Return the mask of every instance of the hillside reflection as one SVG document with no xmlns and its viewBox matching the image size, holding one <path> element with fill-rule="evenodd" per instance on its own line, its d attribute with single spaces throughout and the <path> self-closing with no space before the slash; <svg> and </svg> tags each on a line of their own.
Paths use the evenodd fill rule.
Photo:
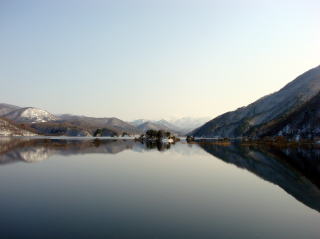
<svg viewBox="0 0 320 239">
<path fill-rule="evenodd" d="M 90 154 L 116 154 L 128 149 L 136 151 L 153 150 L 164 151 L 170 149 L 170 145 L 158 143 L 152 144 L 143 144 L 139 142 L 135 142 L 134 140 L 121 140 L 99 139 L 57 139 L 42 139 L 20 138 L 0 138 L 0 164 L 7 164 L 21 161 L 28 162 L 35 162 L 47 159 L 51 156 L 56 154 L 63 155 Z"/>
<path fill-rule="evenodd" d="M 298 200 L 308 206 L 320 212 L 320 149 L 314 148 L 278 148 L 266 146 L 242 146 L 234 144 L 229 146 L 221 146 L 209 144 L 201 144 L 200 146 L 207 152 L 227 163 L 233 164 L 240 168 L 245 169 L 253 173 L 263 179 L 281 187 L 284 190 Z"/>
<path fill-rule="evenodd" d="M 303 148 L 286 148 L 260 147 L 234 145 L 226 146 L 221 146 L 210 144 L 203 144 L 191 146 L 186 144 L 171 145 L 159 144 L 142 144 L 133 140 L 109 140 L 85 139 L 81 140 L 77 139 L 72 140 L 68 139 L 45 139 L 11 138 L 0 138 L 0 165 L 18 162 L 36 162 L 48 159 L 54 155 L 102 154 L 116 154 L 128 150 L 139 152 L 143 152 L 151 150 L 156 151 L 168 151 L 172 149 L 181 154 L 190 150 L 196 153 L 200 152 L 196 150 L 202 150 L 227 163 L 233 164 L 240 168 L 247 170 L 255 175 L 280 187 L 299 201 L 311 208 L 320 212 L 320 149 L 312 148 L 307 149 Z"/>
</svg>

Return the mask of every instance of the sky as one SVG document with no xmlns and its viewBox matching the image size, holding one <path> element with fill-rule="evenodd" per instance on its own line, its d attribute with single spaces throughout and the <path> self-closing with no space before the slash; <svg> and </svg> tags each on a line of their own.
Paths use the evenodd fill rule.
<svg viewBox="0 0 320 239">
<path fill-rule="evenodd" d="M 140 118 L 155 119 L 190 116 L 195 117 L 212 117 L 248 104 L 279 89 L 302 73 L 320 64 L 320 0 L 314 0 L 166 0 L 120 0 L 114 1 L 82 0 L 28 0 L 0 0 L 0 102 L 23 106 L 39 107 L 56 114 L 67 113 L 101 117 L 116 117 L 126 120 L 131 120 Z"/>
</svg>

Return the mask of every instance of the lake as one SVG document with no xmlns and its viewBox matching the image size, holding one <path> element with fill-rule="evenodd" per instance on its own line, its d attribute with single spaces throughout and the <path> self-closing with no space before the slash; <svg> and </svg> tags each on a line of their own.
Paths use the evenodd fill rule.
<svg viewBox="0 0 320 239">
<path fill-rule="evenodd" d="M 319 238 L 320 230 L 320 149 L 310 148 L 282 148 L 243 146 L 236 145 L 224 146 L 209 144 L 188 144 L 183 142 L 172 145 L 145 145 L 132 140 L 52 139 L 0 138 L 0 238 L 156 238 Z"/>
</svg>

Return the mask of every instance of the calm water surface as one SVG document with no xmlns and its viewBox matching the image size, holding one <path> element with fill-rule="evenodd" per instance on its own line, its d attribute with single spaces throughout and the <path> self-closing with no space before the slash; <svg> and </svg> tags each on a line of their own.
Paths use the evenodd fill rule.
<svg viewBox="0 0 320 239">
<path fill-rule="evenodd" d="M 282 149 L 229 146 L 202 145 L 179 143 L 170 147 L 157 145 L 147 146 L 132 141 L 92 140 L 13 139 L 4 138 L 0 140 L 0 238 L 236 238 L 320 238 L 320 149 Z"/>
</svg>

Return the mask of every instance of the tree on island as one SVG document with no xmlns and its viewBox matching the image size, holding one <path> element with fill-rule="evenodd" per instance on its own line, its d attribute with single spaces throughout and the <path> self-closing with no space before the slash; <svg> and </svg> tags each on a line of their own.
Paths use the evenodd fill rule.
<svg viewBox="0 0 320 239">
<path fill-rule="evenodd" d="M 158 131 L 156 130 L 151 129 L 147 130 L 145 134 L 146 138 L 152 138 L 161 139 L 165 137 L 169 138 L 171 135 L 171 133 L 169 132 L 167 132 L 163 130 L 158 130 Z"/>
<path fill-rule="evenodd" d="M 111 135 L 111 137 L 119 137 L 119 134 L 117 132 L 113 132 Z"/>
<path fill-rule="evenodd" d="M 148 130 L 147 130 L 145 134 L 147 138 L 156 138 L 158 135 L 158 131 L 150 129 Z"/>
<path fill-rule="evenodd" d="M 140 136 L 140 140 L 151 140 L 155 141 L 164 139 L 164 138 L 173 140 L 175 142 L 179 140 L 179 139 L 172 135 L 171 132 L 166 131 L 162 130 L 157 130 L 149 129 L 151 130 L 147 130 L 146 133 Z"/>
<path fill-rule="evenodd" d="M 117 132 L 112 131 L 106 128 L 99 128 L 95 130 L 93 134 L 94 137 L 99 137 L 108 136 L 115 137 L 119 137 L 120 134 Z M 127 134 L 126 132 L 125 134 Z"/>
<path fill-rule="evenodd" d="M 101 137 L 102 135 L 103 129 L 99 128 L 94 132 L 93 136 L 96 137 Z"/>
</svg>

